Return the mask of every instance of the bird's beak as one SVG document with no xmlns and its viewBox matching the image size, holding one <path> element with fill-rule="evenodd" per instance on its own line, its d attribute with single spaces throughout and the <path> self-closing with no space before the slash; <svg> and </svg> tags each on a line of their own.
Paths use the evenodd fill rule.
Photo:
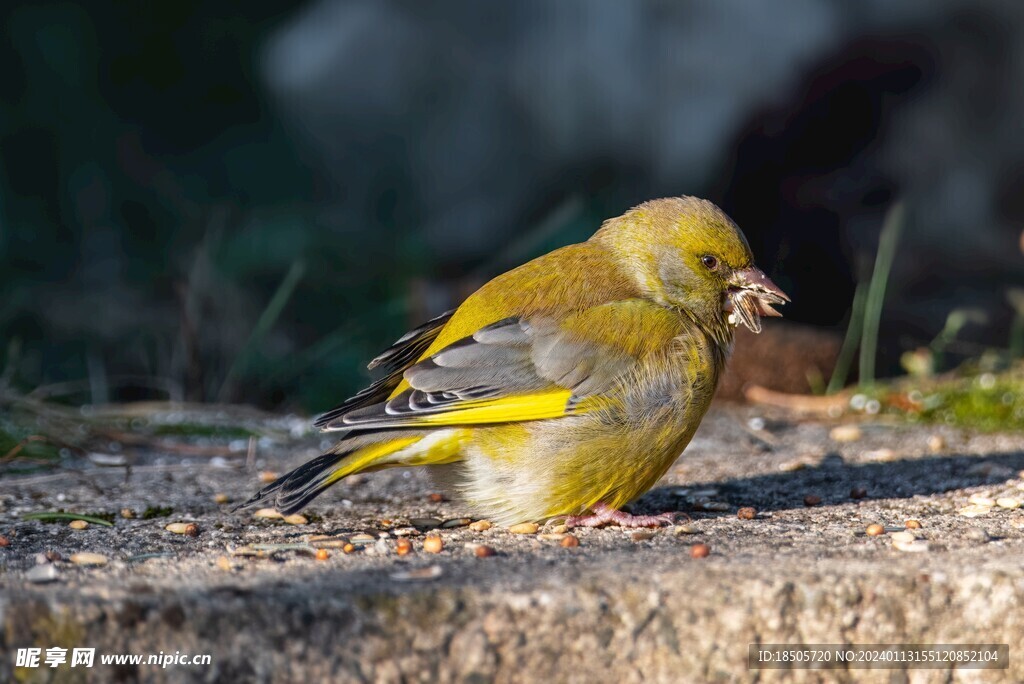
<svg viewBox="0 0 1024 684">
<path fill-rule="evenodd" d="M 729 322 L 735 325 L 743 324 L 755 333 L 760 332 L 761 328 L 759 316 L 782 316 L 772 305 L 783 304 L 790 301 L 789 297 L 758 268 L 751 267 L 733 272 L 729 279 L 729 287 L 724 304 L 724 309 L 729 315 Z"/>
</svg>

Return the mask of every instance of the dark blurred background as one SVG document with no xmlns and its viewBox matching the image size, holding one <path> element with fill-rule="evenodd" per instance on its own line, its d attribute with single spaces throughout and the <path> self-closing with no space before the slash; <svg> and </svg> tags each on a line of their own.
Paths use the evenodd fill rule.
<svg viewBox="0 0 1024 684">
<path fill-rule="evenodd" d="M 1013 288 L 1024 286 L 1024 4 L 1016 0 L 915 0 L 640 1 L 534 0 L 513 3 L 315 0 L 307 2 L 5 3 L 0 56 L 0 363 L 9 385 L 86 403 L 155 398 L 228 401 L 307 411 L 324 409 L 365 382 L 364 363 L 410 325 L 451 306 L 491 276 L 555 247 L 587 238 L 603 220 L 651 197 L 685 194 L 703 195 L 721 204 L 743 227 L 762 266 L 793 298 L 786 320 L 815 327 L 825 344 L 842 338 L 856 285 L 869 277 L 885 212 L 900 197 L 908 209 L 882 316 L 879 372 L 900 373 L 900 354 L 933 341 L 954 311 L 972 311 L 946 363 L 1010 344 Z"/>
</svg>

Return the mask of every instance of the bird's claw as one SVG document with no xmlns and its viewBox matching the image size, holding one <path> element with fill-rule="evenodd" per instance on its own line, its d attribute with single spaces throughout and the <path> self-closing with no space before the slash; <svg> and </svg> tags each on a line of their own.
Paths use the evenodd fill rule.
<svg viewBox="0 0 1024 684">
<path fill-rule="evenodd" d="M 567 528 L 580 527 L 597 527 L 613 523 L 621 527 L 631 528 L 654 527 L 673 524 L 675 520 L 675 513 L 665 513 L 657 515 L 635 515 L 611 508 L 603 504 L 597 504 L 592 507 L 591 515 L 571 516 L 566 519 L 565 524 Z"/>
</svg>

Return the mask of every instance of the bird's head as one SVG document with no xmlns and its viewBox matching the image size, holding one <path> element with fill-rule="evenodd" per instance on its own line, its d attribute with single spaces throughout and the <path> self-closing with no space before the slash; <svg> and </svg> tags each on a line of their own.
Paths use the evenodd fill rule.
<svg viewBox="0 0 1024 684">
<path fill-rule="evenodd" d="M 744 325 L 754 332 L 761 332 L 760 316 L 780 316 L 773 306 L 790 300 L 753 262 L 753 256 L 744 235 L 732 220 L 713 203 L 692 197 L 679 197 L 649 201 L 604 224 L 593 239 L 605 244 L 637 283 L 646 296 L 662 305 L 680 309 L 695 320 L 700 326 L 720 339 L 731 339 L 731 326 Z"/>
</svg>

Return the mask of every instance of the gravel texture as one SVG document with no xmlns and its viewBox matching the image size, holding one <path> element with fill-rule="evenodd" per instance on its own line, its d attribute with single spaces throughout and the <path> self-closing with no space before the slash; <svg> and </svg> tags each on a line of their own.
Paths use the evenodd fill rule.
<svg viewBox="0 0 1024 684">
<path fill-rule="evenodd" d="M 230 509 L 260 485 L 260 471 L 281 471 L 313 455 L 319 446 L 306 438 L 238 457 L 210 459 L 147 454 L 132 466 L 0 480 L 0 586 L 0 681 L 51 681 L 51 668 L 13 668 L 16 648 L 94 646 L 98 653 L 210 653 L 211 665 L 58 667 L 57 675 L 77 681 L 384 681 L 623 681 L 824 681 L 1024 681 L 1024 510 L 1011 507 L 1023 499 L 1024 435 L 974 434 L 942 427 L 859 422 L 859 431 L 762 408 L 715 407 L 692 444 L 660 485 L 635 505 L 634 512 L 679 511 L 677 525 L 648 532 L 613 528 L 572 530 L 577 546 L 551 521 L 533 534 L 469 524 L 458 502 L 443 499 L 423 471 L 385 471 L 351 479 L 314 502 L 301 525 Z M 747 669 L 749 643 L 894 643 L 1009 643 L 1010 668 L 991 671 L 908 670 L 792 671 Z M 24 520 L 24 514 L 59 509 L 85 514 L 115 514 L 113 527 Z M 72 563 L 77 554 L 100 554 L 106 564 Z M 167 516 L 142 519 L 146 508 L 171 507 Z M 885 528 L 882 534 L 865 533 L 873 523 Z"/>
</svg>

